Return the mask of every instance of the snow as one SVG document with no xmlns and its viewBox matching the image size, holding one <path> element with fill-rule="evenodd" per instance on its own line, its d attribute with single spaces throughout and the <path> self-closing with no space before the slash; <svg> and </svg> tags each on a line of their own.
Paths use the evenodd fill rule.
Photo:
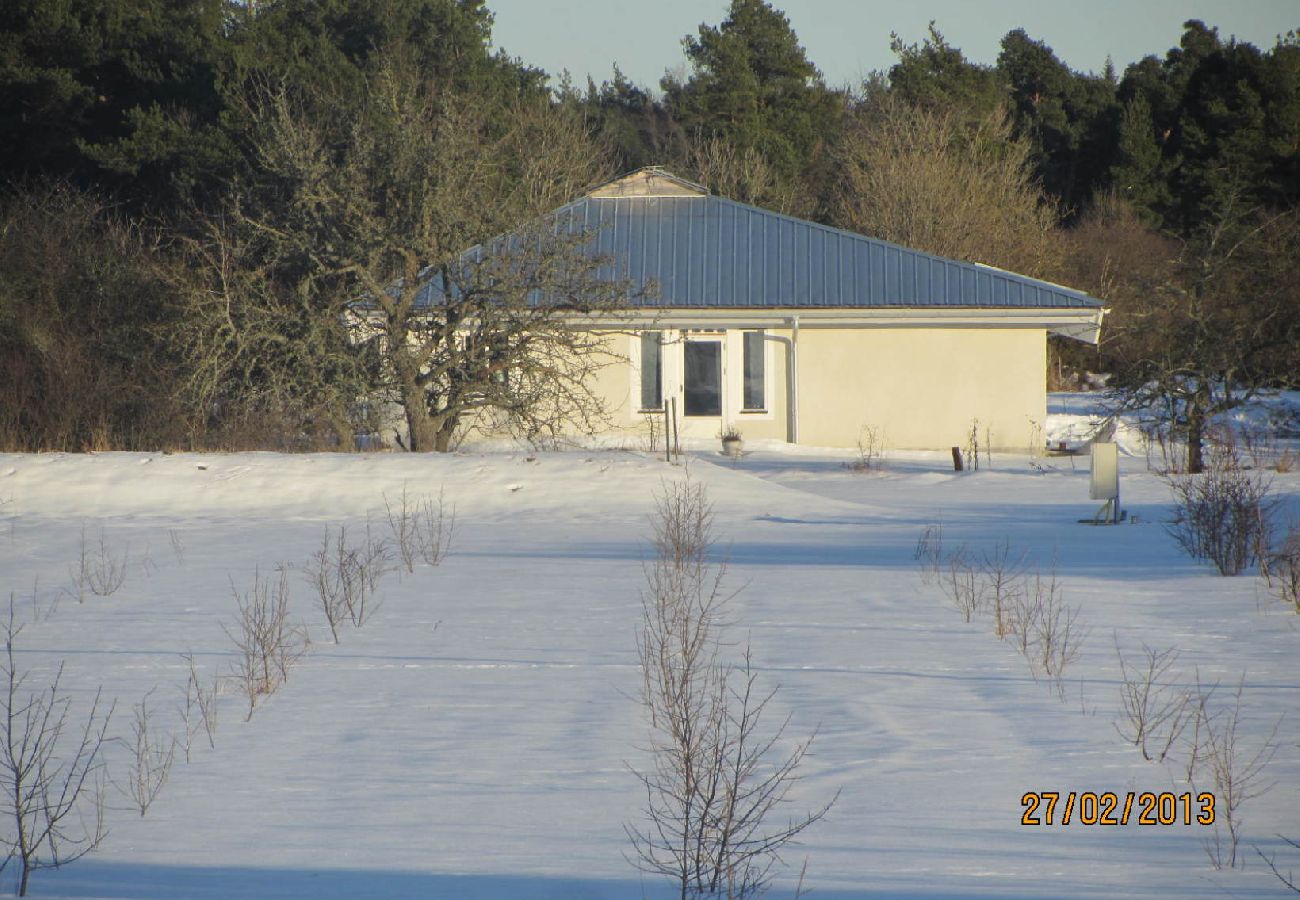
<svg viewBox="0 0 1300 900">
<path fill-rule="evenodd" d="M 239 696 L 222 695 L 215 751 L 200 736 L 144 818 L 110 789 L 109 836 L 97 854 L 32 879 L 33 896 L 110 898 L 251 897 L 659 898 L 672 891 L 628 864 L 623 823 L 638 821 L 643 796 L 627 767 L 646 764 L 634 640 L 652 497 L 665 481 L 689 476 L 707 485 L 733 590 L 733 638 L 750 641 L 764 685 L 780 685 L 770 719 L 790 718 L 790 739 L 818 731 L 790 811 L 814 807 L 840 790 L 838 803 L 792 852 L 773 896 L 791 897 L 805 856 L 808 884 L 819 897 L 1277 897 L 1281 888 L 1252 847 L 1300 869 L 1277 835 L 1300 839 L 1300 685 L 1296 676 L 1300 618 L 1270 598 L 1258 577 L 1224 578 L 1182 555 L 1164 530 L 1169 492 L 1138 455 L 1121 462 L 1128 525 L 1089 528 L 1087 459 L 996 455 L 976 473 L 954 474 L 946 453 L 891 453 L 879 474 L 848 471 L 853 453 L 760 445 L 735 462 L 701 448 L 681 467 L 637 451 L 478 452 L 449 455 L 95 454 L 0 455 L 0 568 L 25 623 L 17 657 L 39 683 L 59 666 L 78 710 L 99 686 L 119 703 L 113 733 L 126 733 L 130 707 L 151 689 L 157 724 L 176 729 L 189 651 L 206 677 L 231 666 L 235 595 L 278 564 L 292 565 L 292 605 L 314 641 L 284 687 L 245 721 Z M 1207 826 L 1021 826 L 1021 795 L 1029 791 L 1185 791 L 1177 766 L 1146 762 L 1113 728 L 1119 703 L 1115 643 L 1179 648 L 1179 676 L 1232 686 L 1245 674 L 1242 744 L 1258 747 L 1283 712 L 1266 792 L 1243 807 L 1245 869 L 1215 871 L 1202 848 Z M 1053 566 L 1090 632 L 1061 686 L 1033 678 L 1024 660 L 979 617 L 968 625 L 936 585 L 923 583 L 912 553 L 924 526 L 942 522 L 945 548 L 987 549 L 1005 538 L 1044 570 Z M 413 495 L 442 491 L 457 511 L 453 551 L 441 565 L 390 576 L 380 589 L 381 606 L 364 629 L 345 628 L 336 647 L 299 573 L 327 525 L 383 526 L 383 503 L 405 489 Z M 64 593 L 85 527 L 87 544 L 129 554 L 125 585 L 115 595 L 78 602 Z M 1285 514 L 1300 515 L 1300 473 L 1275 475 Z M 126 749 L 112 745 L 109 769 L 123 772 Z"/>
</svg>

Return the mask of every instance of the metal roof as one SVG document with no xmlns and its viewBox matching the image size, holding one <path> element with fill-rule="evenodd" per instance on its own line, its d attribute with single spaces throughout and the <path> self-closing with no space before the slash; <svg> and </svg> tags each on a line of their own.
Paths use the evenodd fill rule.
<svg viewBox="0 0 1300 900">
<path fill-rule="evenodd" d="M 981 264 L 951 260 L 855 233 L 803 220 L 709 194 L 706 189 L 652 166 L 622 177 L 555 211 L 547 222 L 559 234 L 589 237 L 588 252 L 609 261 L 598 274 L 612 280 L 627 280 L 640 288 L 654 281 L 657 292 L 639 292 L 633 303 L 647 309 L 750 310 L 774 309 L 881 310 L 909 308 L 1007 310 L 1096 310 L 1098 319 L 1104 303 L 1077 290 Z M 432 279 L 423 285 L 416 305 L 438 303 L 441 287 Z M 462 259 L 476 262 L 484 256 L 484 245 L 467 250 Z"/>
<path fill-rule="evenodd" d="M 592 234 L 592 251 L 612 260 L 606 274 L 642 285 L 653 279 L 658 285 L 658 296 L 639 301 L 644 307 L 701 309 L 951 307 L 1024 309 L 1065 308 L 1102 308 L 1101 301 L 1073 289 L 983 265 L 951 260 L 711 195 L 686 196 L 586 196 L 556 211 L 556 227 L 562 232 Z"/>
</svg>

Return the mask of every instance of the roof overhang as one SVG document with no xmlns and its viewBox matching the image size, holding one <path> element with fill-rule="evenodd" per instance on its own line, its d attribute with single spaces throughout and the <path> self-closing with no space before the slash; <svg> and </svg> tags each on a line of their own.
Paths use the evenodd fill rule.
<svg viewBox="0 0 1300 900">
<path fill-rule="evenodd" d="M 820 308 L 653 308 L 621 310 L 596 316 L 574 316 L 572 325 L 595 325 L 599 328 L 644 330 L 653 328 L 718 329 L 772 328 L 792 325 L 796 320 L 800 328 L 990 328 L 1037 329 L 1094 345 L 1098 343 L 1104 309 L 1091 307 L 1071 308 L 1012 308 L 898 307 L 840 309 Z"/>
</svg>

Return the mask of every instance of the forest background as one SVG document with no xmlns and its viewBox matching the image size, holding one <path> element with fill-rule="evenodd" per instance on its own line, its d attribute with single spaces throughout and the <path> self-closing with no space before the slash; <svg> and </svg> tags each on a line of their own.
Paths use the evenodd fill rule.
<svg viewBox="0 0 1300 900">
<path fill-rule="evenodd" d="M 1194 471 L 1205 427 L 1218 414 L 1300 378 L 1300 41 L 1294 30 L 1267 48 L 1222 38 L 1212 24 L 1188 20 L 1172 45 L 1116 72 L 1080 73 L 1064 65 L 1045 42 L 1017 29 L 1006 33 L 995 65 L 974 64 L 934 26 L 919 44 L 893 38 L 894 65 L 850 89 L 830 88 L 779 8 L 759 0 L 733 0 L 725 18 L 683 39 L 688 65 L 650 88 L 623 77 L 575 85 L 492 48 L 493 15 L 485 0 L 15 0 L 0 10 L 0 395 L 0 448 L 17 450 L 194 448 L 345 449 L 376 429 L 381 399 L 406 409 L 411 449 L 447 449 L 461 416 L 487 404 L 534 437 L 541 426 L 524 408 L 555 387 L 501 375 L 539 365 L 523 334 L 546 333 L 546 323 L 498 317 L 473 341 L 459 340 L 455 321 L 419 333 L 434 367 L 349 338 L 346 311 L 359 300 L 432 271 L 447 273 L 464 249 L 516 228 L 621 172 L 658 164 L 728 197 L 950 257 L 984 263 L 1071 285 L 1104 299 L 1111 308 L 1099 349 L 1053 344 L 1052 386 L 1075 387 L 1086 372 L 1108 372 L 1117 403 L 1158 407 L 1189 442 Z M 413 311 L 397 297 L 381 318 L 388 347 L 411 344 Z M 569 302 L 596 308 L 612 300 L 566 268 Z M 510 288 L 521 297 L 542 282 L 540 262 Z"/>
</svg>

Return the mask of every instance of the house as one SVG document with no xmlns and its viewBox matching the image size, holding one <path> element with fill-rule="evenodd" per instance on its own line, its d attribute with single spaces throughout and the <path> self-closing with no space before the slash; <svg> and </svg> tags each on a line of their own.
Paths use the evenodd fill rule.
<svg viewBox="0 0 1300 900">
<path fill-rule="evenodd" d="M 774 439 L 817 446 L 854 447 L 865 426 L 882 432 L 889 448 L 942 449 L 963 444 L 977 421 L 980 442 L 996 449 L 1025 449 L 1039 442 L 1046 404 L 1047 335 L 1054 334 L 1096 344 L 1103 314 L 1103 303 L 1076 290 L 983 265 L 950 260 L 725 199 L 655 167 L 627 175 L 556 211 L 557 227 L 591 235 L 595 251 L 611 259 L 611 274 L 639 283 L 657 282 L 657 296 L 630 309 L 607 334 L 613 351 L 627 363 L 604 368 L 599 385 L 618 430 L 647 429 L 649 418 L 674 404 L 682 437 L 712 438 L 732 426 L 749 439 Z"/>
</svg>

